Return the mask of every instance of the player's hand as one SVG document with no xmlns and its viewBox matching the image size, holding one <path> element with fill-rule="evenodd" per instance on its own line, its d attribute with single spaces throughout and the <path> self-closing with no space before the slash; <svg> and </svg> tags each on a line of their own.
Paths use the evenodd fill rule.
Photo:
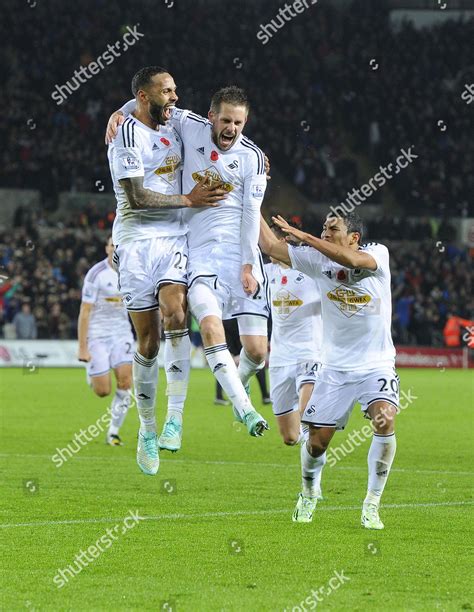
<svg viewBox="0 0 474 612">
<path fill-rule="evenodd" d="M 264 154 L 264 165 L 266 176 L 267 181 L 271 179 L 270 170 L 271 166 L 270 165 L 270 161 L 266 154 Z"/>
<path fill-rule="evenodd" d="M 91 356 L 87 348 L 79 348 L 78 355 L 78 360 L 81 362 L 90 362 L 91 358 Z"/>
<path fill-rule="evenodd" d="M 190 193 L 184 196 L 187 201 L 187 206 L 191 208 L 214 207 L 218 206 L 220 201 L 227 199 L 227 191 L 223 187 L 223 182 L 212 183 L 206 176 L 198 182 Z"/>
<path fill-rule="evenodd" d="M 255 279 L 252 273 L 252 265 L 247 264 L 242 267 L 241 276 L 241 280 L 244 291 L 247 295 L 252 295 L 256 292 L 258 287 L 258 283 Z"/>
<path fill-rule="evenodd" d="M 121 110 L 113 112 L 110 117 L 106 128 L 105 143 L 107 145 L 111 143 L 116 136 L 118 131 L 118 127 L 126 120 Z"/>
<path fill-rule="evenodd" d="M 281 216 L 280 215 L 272 217 L 272 221 L 286 233 L 290 236 L 294 237 L 298 240 L 304 242 L 306 237 L 305 233 L 297 228 L 289 225 L 288 222 Z"/>
</svg>

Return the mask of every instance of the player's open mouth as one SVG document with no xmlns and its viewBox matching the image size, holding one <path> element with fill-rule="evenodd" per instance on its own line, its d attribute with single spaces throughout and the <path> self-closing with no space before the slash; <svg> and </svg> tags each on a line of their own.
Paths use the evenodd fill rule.
<svg viewBox="0 0 474 612">
<path fill-rule="evenodd" d="M 174 107 L 174 105 L 169 105 L 171 106 L 166 106 L 163 111 L 163 116 L 165 120 L 169 120 L 171 117 L 172 110 Z"/>
<path fill-rule="evenodd" d="M 233 143 L 234 139 L 234 136 L 232 135 L 221 134 L 220 139 L 221 143 L 225 146 L 227 146 Z"/>
</svg>

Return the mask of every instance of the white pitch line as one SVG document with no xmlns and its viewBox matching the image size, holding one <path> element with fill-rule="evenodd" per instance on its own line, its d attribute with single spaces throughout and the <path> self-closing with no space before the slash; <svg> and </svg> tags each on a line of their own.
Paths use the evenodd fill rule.
<svg viewBox="0 0 474 612">
<path fill-rule="evenodd" d="M 286 508 L 284 509 L 264 510 L 221 512 L 212 512 L 197 514 L 187 514 L 179 513 L 140 517 L 141 519 L 150 521 L 169 520 L 215 518 L 280 514 L 286 513 L 291 514 L 291 509 Z M 0 524 L 0 528 L 33 527 L 64 525 L 89 524 L 116 522 L 123 521 L 123 517 L 117 518 L 104 518 L 77 519 L 54 521 L 45 521 L 21 523 Z M 437 507 L 466 506 L 473 505 L 474 501 L 455 501 L 451 502 L 431 502 L 407 504 L 382 504 L 382 509 L 426 508 Z M 324 504 L 318 507 L 318 513 L 322 511 L 343 511 L 360 510 L 361 505 L 345 506 L 324 506 Z"/>
<path fill-rule="evenodd" d="M 223 465 L 248 466 L 267 467 L 285 469 L 290 469 L 300 468 L 299 464 L 268 463 L 262 462 L 252 462 L 212 460 L 178 459 L 165 459 L 164 462 L 177 463 L 194 463 L 204 465 Z M 459 475 L 474 476 L 474 471 L 425 470 L 415 470 L 408 468 L 392 468 L 390 472 L 404 472 L 426 474 Z M 0 453 L 0 457 L 7 458 L 7 457 L 44 458 L 51 460 L 51 455 L 41 454 Z M 103 461 L 108 458 L 101 456 L 84 456 L 76 455 L 71 458 L 77 460 Z M 367 471 L 367 466 L 345 466 L 337 464 L 337 468 L 343 470 L 358 470 Z M 115 456 L 111 460 L 131 461 L 131 457 Z M 326 470 L 332 468 L 330 465 Z"/>
</svg>

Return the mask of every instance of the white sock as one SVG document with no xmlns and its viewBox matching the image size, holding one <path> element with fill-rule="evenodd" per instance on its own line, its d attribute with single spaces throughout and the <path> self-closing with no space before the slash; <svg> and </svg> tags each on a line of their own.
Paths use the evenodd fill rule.
<svg viewBox="0 0 474 612">
<path fill-rule="evenodd" d="M 300 434 L 297 443 L 301 443 L 306 442 L 309 438 L 309 427 L 306 423 L 301 423 L 300 426 Z"/>
<path fill-rule="evenodd" d="M 142 431 L 152 432 L 156 432 L 155 404 L 158 381 L 158 367 L 157 356 L 149 360 L 135 351 L 133 365 L 133 373 L 135 396 Z"/>
<path fill-rule="evenodd" d="M 244 387 L 249 381 L 252 376 L 259 370 L 265 366 L 265 360 L 260 363 L 255 363 L 247 354 L 244 348 L 242 348 L 240 353 L 240 357 L 238 369 L 238 373 Z"/>
<path fill-rule="evenodd" d="M 396 452 L 396 438 L 394 433 L 387 435 L 382 435 L 374 434 L 368 454 L 368 468 L 369 472 L 368 479 L 368 488 L 366 497 L 363 503 L 375 503 L 378 507 Z"/>
<path fill-rule="evenodd" d="M 180 330 L 172 330 L 164 332 L 165 338 L 164 359 L 167 382 L 166 394 L 168 397 L 168 407 L 167 420 L 172 416 L 182 424 L 184 405 L 186 398 L 190 372 L 190 358 L 191 346 L 188 329 L 182 329 Z"/>
<path fill-rule="evenodd" d="M 205 355 L 212 372 L 222 387 L 238 413 L 242 417 L 248 412 L 254 409 L 246 393 L 241 380 L 238 374 L 237 368 L 231 355 L 227 347 L 226 343 L 205 347 Z"/>
<path fill-rule="evenodd" d="M 126 390 L 116 389 L 116 392 L 112 402 L 110 411 L 111 417 L 111 422 L 108 431 L 109 435 L 118 435 L 120 427 L 122 426 L 124 420 L 131 402 L 131 395 L 130 390 Z"/>
<path fill-rule="evenodd" d="M 302 487 L 302 492 L 304 496 L 311 497 L 316 497 L 320 494 L 322 470 L 326 462 L 326 452 L 315 458 L 309 452 L 307 448 L 307 443 L 305 440 L 301 445 L 301 451 L 300 455 L 301 459 Z"/>
</svg>

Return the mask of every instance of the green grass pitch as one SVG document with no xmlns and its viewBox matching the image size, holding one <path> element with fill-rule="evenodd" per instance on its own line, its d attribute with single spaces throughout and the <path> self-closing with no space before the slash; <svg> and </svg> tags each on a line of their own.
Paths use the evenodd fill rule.
<svg viewBox="0 0 474 612">
<path fill-rule="evenodd" d="M 98 421 L 110 402 L 95 397 L 86 385 L 84 371 L 40 369 L 34 372 L 16 370 L 0 372 L 3 480 L 1 528 L 3 565 L 1 610 L 166 610 L 170 611 L 291 610 L 450 610 L 473 609 L 471 558 L 473 428 L 472 375 L 467 371 L 400 370 L 402 389 L 418 398 L 398 416 L 398 451 L 383 499 L 381 514 L 386 526 L 383 532 L 365 531 L 360 525 L 360 505 L 366 489 L 368 440 L 323 474 L 323 501 L 319 504 L 312 524 L 292 524 L 291 515 L 299 488 L 299 450 L 282 445 L 269 405 L 262 408 L 272 430 L 257 440 L 233 424 L 231 408 L 213 406 L 214 383 L 209 371 L 193 371 L 186 410 L 183 449 L 177 454 L 162 453 L 160 471 L 156 477 L 142 476 L 135 462 L 137 411 L 129 414 L 122 431 L 125 447 L 107 447 L 101 434 L 58 469 L 51 459 L 57 447 L 65 447 L 75 433 Z M 58 570 L 74 563 L 75 558 L 123 520 L 132 510 L 147 518 L 109 542 L 79 573 L 60 588 L 52 581 Z M 346 430 L 336 435 L 333 445 L 340 445 L 355 428 L 359 430 L 367 423 L 356 409 Z M 163 372 L 160 372 L 159 427 L 164 417 Z M 336 572 L 346 578 L 330 583 Z M 260 397 L 253 381 L 253 398 Z"/>
</svg>

